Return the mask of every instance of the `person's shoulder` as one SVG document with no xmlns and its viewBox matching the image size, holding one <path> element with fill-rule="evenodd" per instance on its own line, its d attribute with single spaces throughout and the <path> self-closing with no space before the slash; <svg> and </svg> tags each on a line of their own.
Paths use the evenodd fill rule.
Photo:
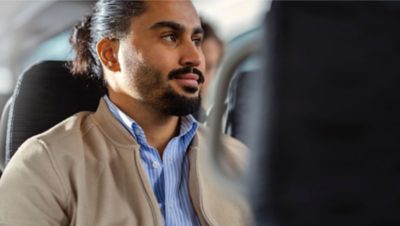
<svg viewBox="0 0 400 226">
<path fill-rule="evenodd" d="M 79 112 L 62 121 L 57 124 L 49 129 L 33 137 L 34 139 L 42 140 L 46 143 L 50 143 L 54 142 L 61 143 L 59 142 L 68 137 L 81 136 L 85 134 L 92 126 L 90 117 L 94 112 Z"/>
<path fill-rule="evenodd" d="M 70 152 L 74 150 L 72 149 L 67 150 L 69 146 L 78 144 L 80 140 L 82 140 L 85 133 L 92 127 L 90 121 L 90 116 L 94 113 L 90 112 L 79 112 L 62 121 L 45 131 L 29 138 L 23 142 L 14 155 L 13 158 L 17 155 L 28 156 L 41 153 L 46 153 L 51 155 L 50 151 L 51 152 L 55 151 L 58 153 L 66 152 Z"/>
<path fill-rule="evenodd" d="M 11 165 L 15 164 L 19 165 L 26 161 L 33 162 L 40 162 L 44 159 L 52 158 L 52 162 L 58 162 L 59 158 L 65 158 L 67 156 L 75 158 L 80 150 L 79 146 L 82 146 L 83 136 L 90 128 L 92 123 L 88 123 L 93 112 L 80 112 L 73 115 L 52 127 L 46 131 L 31 137 L 22 143 L 11 159 L 10 163 Z"/>
</svg>

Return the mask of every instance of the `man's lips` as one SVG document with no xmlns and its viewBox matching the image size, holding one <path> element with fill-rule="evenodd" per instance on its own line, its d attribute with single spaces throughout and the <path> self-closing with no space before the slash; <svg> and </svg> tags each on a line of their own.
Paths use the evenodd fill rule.
<svg viewBox="0 0 400 226">
<path fill-rule="evenodd" d="M 168 79 L 172 80 L 181 81 L 197 88 L 198 85 L 204 83 L 204 76 L 201 71 L 196 68 L 192 67 L 185 67 L 183 68 L 175 69 L 168 74 Z"/>
<path fill-rule="evenodd" d="M 198 81 L 199 79 L 199 75 L 192 73 L 187 73 L 185 74 L 184 74 L 176 76 L 176 79 L 185 79 Z"/>
<path fill-rule="evenodd" d="M 186 86 L 197 87 L 199 84 L 199 75 L 192 73 L 184 73 L 186 74 L 182 74 L 175 77 L 174 80 L 175 80 L 179 83 Z"/>
</svg>

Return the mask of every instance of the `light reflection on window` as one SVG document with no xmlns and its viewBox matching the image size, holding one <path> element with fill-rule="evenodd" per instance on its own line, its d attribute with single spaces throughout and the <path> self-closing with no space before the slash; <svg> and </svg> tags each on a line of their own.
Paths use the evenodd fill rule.
<svg viewBox="0 0 400 226">
<path fill-rule="evenodd" d="M 59 34 L 44 42 L 40 44 L 36 50 L 25 60 L 24 65 L 26 67 L 38 62 L 45 60 L 70 60 L 74 57 L 74 53 L 71 46 L 69 42 L 70 31 L 69 30 Z"/>
<path fill-rule="evenodd" d="M 13 77 L 11 72 L 8 68 L 0 66 L 0 95 L 5 95 L 11 93 L 13 89 Z"/>
</svg>

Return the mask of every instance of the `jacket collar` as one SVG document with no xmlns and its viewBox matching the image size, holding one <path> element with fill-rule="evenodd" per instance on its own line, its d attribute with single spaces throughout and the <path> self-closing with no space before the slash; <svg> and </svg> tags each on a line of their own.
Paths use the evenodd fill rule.
<svg viewBox="0 0 400 226">
<path fill-rule="evenodd" d="M 117 120 L 109 109 L 105 100 L 101 98 L 97 109 L 93 116 L 95 122 L 104 133 L 109 138 L 115 143 L 120 145 L 127 146 L 134 144 L 138 145 L 137 142 L 126 128 Z M 193 138 L 190 146 L 198 148 L 199 140 L 203 140 L 203 136 L 196 133 Z"/>
<path fill-rule="evenodd" d="M 138 145 L 136 141 L 126 128 L 114 117 L 108 108 L 103 98 L 101 98 L 99 105 L 96 111 L 93 116 L 94 121 L 97 125 L 103 132 L 115 145 L 120 146 L 127 146 Z"/>
</svg>

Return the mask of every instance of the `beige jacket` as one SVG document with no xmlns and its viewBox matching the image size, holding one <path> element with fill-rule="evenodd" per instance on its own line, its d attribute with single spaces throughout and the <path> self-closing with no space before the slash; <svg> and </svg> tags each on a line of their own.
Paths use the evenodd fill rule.
<svg viewBox="0 0 400 226">
<path fill-rule="evenodd" d="M 138 144 L 123 126 L 113 116 L 102 99 L 96 113 L 82 112 L 72 116 L 46 132 L 29 139 L 21 146 L 8 165 L 0 181 L 0 226 L 160 226 L 164 224 L 162 215 L 144 170 L 142 170 Z M 198 147 L 205 143 L 204 139 L 207 132 L 204 127 L 199 127 L 189 150 L 190 167 L 189 186 L 192 203 L 202 225 L 239 226 L 248 226 L 250 220 L 248 207 L 239 196 L 229 197 L 207 174 L 206 165 L 203 161 L 205 152 Z M 223 143 L 223 149 L 234 167 L 241 168 L 243 145 L 234 139 L 225 137 Z"/>
</svg>

